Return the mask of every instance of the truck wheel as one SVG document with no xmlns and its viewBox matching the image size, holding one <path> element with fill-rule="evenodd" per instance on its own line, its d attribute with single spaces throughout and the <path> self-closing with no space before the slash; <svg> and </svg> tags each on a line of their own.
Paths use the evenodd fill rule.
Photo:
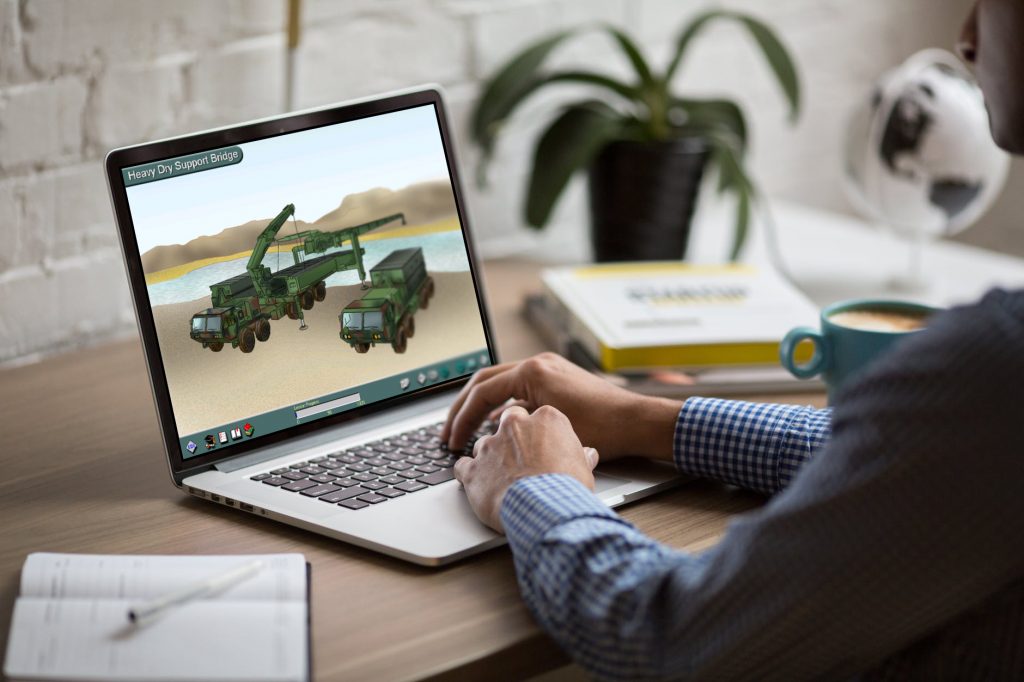
<svg viewBox="0 0 1024 682">
<path fill-rule="evenodd" d="M 240 335 L 238 348 L 244 353 L 251 353 L 255 346 L 256 342 L 256 337 L 251 327 L 245 327 Z"/>
<path fill-rule="evenodd" d="M 406 334 L 409 339 L 413 338 L 415 334 L 415 322 L 413 316 L 409 316 L 406 322 Z"/>
<path fill-rule="evenodd" d="M 393 348 L 395 352 L 400 354 L 406 351 L 407 344 L 405 331 L 402 326 L 398 326 L 396 330 L 396 336 L 392 343 Z"/>
<path fill-rule="evenodd" d="M 427 276 L 427 280 L 428 294 L 428 298 L 433 298 L 435 291 L 435 283 L 432 277 Z"/>
<path fill-rule="evenodd" d="M 314 302 L 314 296 L 312 291 L 308 290 L 302 292 L 299 299 L 300 305 L 303 310 L 309 310 L 313 308 Z"/>
<path fill-rule="evenodd" d="M 223 348 L 223 342 L 216 341 L 218 342 L 210 342 L 207 347 L 213 352 L 220 352 Z"/>
<path fill-rule="evenodd" d="M 265 342 L 270 338 L 271 330 L 271 325 L 266 319 L 262 319 L 256 324 L 255 333 L 256 339 L 261 342 Z"/>
<path fill-rule="evenodd" d="M 420 297 L 419 308 L 423 309 L 427 309 L 429 306 L 429 284 L 424 284 L 420 292 Z"/>
<path fill-rule="evenodd" d="M 363 354 L 368 352 L 370 345 L 369 343 L 358 343 L 353 345 L 353 347 L 357 353 Z"/>
<path fill-rule="evenodd" d="M 294 303 L 287 303 L 285 309 L 285 311 L 288 318 L 293 320 L 298 319 L 298 315 L 296 307 Z"/>
<path fill-rule="evenodd" d="M 314 291 L 314 297 L 317 302 L 321 302 L 325 300 L 326 296 L 326 286 L 325 282 L 321 281 L 315 286 Z"/>
</svg>

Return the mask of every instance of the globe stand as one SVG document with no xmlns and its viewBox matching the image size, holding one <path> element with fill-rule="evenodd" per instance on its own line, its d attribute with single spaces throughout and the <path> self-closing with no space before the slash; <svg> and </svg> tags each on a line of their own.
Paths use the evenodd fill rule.
<svg viewBox="0 0 1024 682">
<path fill-rule="evenodd" d="M 928 239 L 925 230 L 918 228 L 910 238 L 900 237 L 899 241 L 908 246 L 907 270 L 902 274 L 896 276 L 889 280 L 888 287 L 892 291 L 905 294 L 919 294 L 925 292 L 929 289 L 929 284 L 924 275 L 923 261 L 925 249 Z"/>
</svg>

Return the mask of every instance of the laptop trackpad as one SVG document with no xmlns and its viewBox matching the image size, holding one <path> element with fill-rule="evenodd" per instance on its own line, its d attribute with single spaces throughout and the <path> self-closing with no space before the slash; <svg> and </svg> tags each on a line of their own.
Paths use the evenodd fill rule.
<svg viewBox="0 0 1024 682">
<path fill-rule="evenodd" d="M 599 495 L 604 492 L 618 488 L 631 482 L 628 480 L 595 472 L 595 493 Z"/>
</svg>

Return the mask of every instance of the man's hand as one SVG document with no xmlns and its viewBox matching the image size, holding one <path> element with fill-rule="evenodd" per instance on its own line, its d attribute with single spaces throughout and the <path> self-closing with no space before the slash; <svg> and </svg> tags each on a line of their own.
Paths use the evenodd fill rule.
<svg viewBox="0 0 1024 682">
<path fill-rule="evenodd" d="M 555 354 L 545 353 L 517 363 L 507 363 L 479 370 L 465 386 L 453 404 L 440 437 L 454 451 L 461 450 L 473 432 L 485 418 L 495 419 L 507 408 L 514 405 L 532 411 L 543 405 L 552 406 L 567 416 L 581 443 L 597 449 L 605 460 L 629 454 L 671 460 L 675 421 L 681 407 L 681 402 L 638 395 L 614 385 Z"/>
<path fill-rule="evenodd" d="M 575 478 L 593 491 L 594 485 L 593 469 L 598 461 L 597 452 L 591 448 L 583 448 L 567 417 L 555 408 L 542 406 L 529 415 L 521 406 L 512 406 L 502 413 L 497 431 L 494 435 L 482 437 L 474 446 L 474 458 L 462 457 L 455 464 L 455 475 L 465 488 L 470 505 L 482 522 L 499 532 L 503 532 L 500 516 L 501 505 L 508 488 L 520 478 L 549 473 L 567 474 Z"/>
</svg>

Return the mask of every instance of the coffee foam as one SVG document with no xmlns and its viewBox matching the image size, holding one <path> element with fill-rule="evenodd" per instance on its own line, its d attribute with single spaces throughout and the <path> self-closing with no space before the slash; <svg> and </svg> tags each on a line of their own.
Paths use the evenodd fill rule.
<svg viewBox="0 0 1024 682">
<path fill-rule="evenodd" d="M 849 328 L 862 330 L 899 333 L 920 330 L 926 326 L 926 314 L 878 309 L 856 309 L 837 312 L 827 318 L 834 324 Z"/>
</svg>

